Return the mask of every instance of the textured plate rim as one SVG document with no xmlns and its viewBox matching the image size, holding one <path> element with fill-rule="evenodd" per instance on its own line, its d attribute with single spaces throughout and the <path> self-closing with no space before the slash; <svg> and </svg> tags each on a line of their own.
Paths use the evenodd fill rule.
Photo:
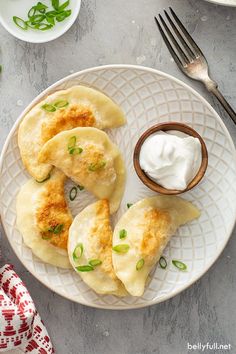
<svg viewBox="0 0 236 354">
<path fill-rule="evenodd" d="M 188 90 L 201 100 L 206 107 L 211 111 L 222 128 L 229 142 L 229 144 L 234 154 L 234 162 L 236 167 L 236 150 L 230 134 L 223 121 L 208 101 L 190 86 L 182 81 L 164 72 L 151 68 L 143 66 L 127 64 L 112 64 L 110 65 L 98 66 L 82 70 L 67 76 L 59 80 L 44 90 L 37 96 L 30 103 L 23 111 L 17 119 L 9 133 L 3 146 L 0 158 L 0 181 L 2 172 L 4 156 L 10 141 L 24 116 L 35 104 L 52 90 L 63 83 L 80 75 L 84 75 L 96 71 L 107 69 L 127 69 L 144 71 L 160 75 L 177 83 Z M 40 279 L 35 271 L 29 268 L 21 258 L 19 258 L 7 233 L 4 220 L 1 216 L 1 220 L 5 234 L 16 256 L 27 270 L 40 282 L 52 291 L 68 300 L 84 305 L 95 308 L 114 310 L 125 310 L 142 308 L 160 303 L 174 297 L 191 286 L 205 274 L 213 265 L 222 253 L 228 242 L 236 223 L 236 215 L 234 221 L 233 221 L 228 233 L 226 236 L 224 241 L 209 264 L 205 268 L 204 270 L 197 275 L 189 282 L 180 287 L 175 291 L 173 293 L 164 295 L 162 298 L 137 305 L 129 305 L 126 307 L 118 307 L 114 308 L 111 304 L 105 306 L 84 301 L 77 301 L 73 298 L 62 293 L 58 290 L 52 289 L 44 280 Z M 0 200 L 0 215 L 2 215 L 2 204 Z"/>
<path fill-rule="evenodd" d="M 229 3 L 230 2 L 226 3 L 221 1 L 223 0 L 204 0 L 206 1 L 213 4 L 218 5 L 230 7 L 236 7 L 236 3 L 235 2 Z M 228 1 L 230 0 L 226 0 Z"/>
</svg>

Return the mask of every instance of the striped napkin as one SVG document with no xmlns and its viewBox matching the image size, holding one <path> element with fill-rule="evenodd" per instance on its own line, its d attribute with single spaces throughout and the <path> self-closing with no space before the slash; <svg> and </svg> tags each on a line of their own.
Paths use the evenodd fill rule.
<svg viewBox="0 0 236 354">
<path fill-rule="evenodd" d="M 46 329 L 36 309 L 30 294 L 21 280 L 15 272 L 12 265 L 7 264 L 0 269 L 0 352 L 5 352 L 11 354 L 23 353 L 42 354 L 52 354 L 54 351 L 52 344 Z"/>
</svg>

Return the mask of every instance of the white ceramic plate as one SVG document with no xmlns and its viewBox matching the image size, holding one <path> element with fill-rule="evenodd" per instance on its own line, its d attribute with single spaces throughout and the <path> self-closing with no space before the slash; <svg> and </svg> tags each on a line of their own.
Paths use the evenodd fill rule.
<svg viewBox="0 0 236 354">
<path fill-rule="evenodd" d="M 17 26 L 12 20 L 13 16 L 19 17 L 27 21 L 27 14 L 31 7 L 37 4 L 38 0 L 0 0 L 0 24 L 2 24 L 7 31 L 17 38 L 27 42 L 34 43 L 41 43 L 48 42 L 55 39 L 59 37 L 67 31 L 72 25 L 75 21 L 79 13 L 81 4 L 81 0 L 70 0 L 70 4 L 67 9 L 72 9 L 72 14 L 68 18 L 61 22 L 56 22 L 55 26 L 52 29 L 44 31 L 35 30 L 33 29 L 23 30 Z M 51 0 L 44 0 L 43 3 L 49 7 L 49 9 L 52 9 Z M 60 0 L 61 5 L 67 0 Z"/>
<path fill-rule="evenodd" d="M 236 5 L 236 0 L 206 0 L 206 1 L 216 4 L 220 5 L 227 6 L 235 7 Z"/>
<path fill-rule="evenodd" d="M 137 308 L 160 302 L 176 295 L 194 282 L 204 274 L 218 257 L 228 241 L 235 222 L 236 210 L 236 157 L 234 145 L 226 128 L 219 117 L 209 104 L 197 93 L 185 84 L 164 73 L 148 68 L 124 65 L 112 65 L 90 69 L 71 75 L 53 85 L 36 98 L 27 108 L 18 119 L 8 137 L 2 152 L 0 163 L 0 194 L 2 219 L 7 236 L 13 249 L 18 257 L 29 271 L 39 280 L 54 291 L 71 300 L 94 307 L 117 309 Z M 114 296 L 99 296 L 85 285 L 74 271 L 64 270 L 45 264 L 33 255 L 30 249 L 25 246 L 19 233 L 16 228 L 15 198 L 22 184 L 29 178 L 22 164 L 17 143 L 17 132 L 20 121 L 26 112 L 45 96 L 59 89 L 64 89 L 76 84 L 84 84 L 100 90 L 109 96 L 121 105 L 127 116 L 128 122 L 126 126 L 107 131 L 111 138 L 120 148 L 123 154 L 128 172 L 126 189 L 122 204 L 113 221 L 116 222 L 127 209 L 126 204 L 135 202 L 143 198 L 154 194 L 143 185 L 137 177 L 134 170 L 132 159 L 134 147 L 139 136 L 148 128 L 156 123 L 170 120 L 183 122 L 194 128 L 205 140 L 209 154 L 209 166 L 205 177 L 198 187 L 182 196 L 191 201 L 200 208 L 202 213 L 200 219 L 180 228 L 167 247 L 164 253 L 168 261 L 168 268 L 164 270 L 157 267 L 143 296 L 139 298 L 132 297 L 118 298 Z M 74 215 L 94 199 L 83 190 L 74 202 L 69 202 Z M 188 265 L 188 272 L 180 272 L 171 265 L 172 258 L 181 260 Z M 66 186 L 67 194 L 72 183 Z"/>
</svg>

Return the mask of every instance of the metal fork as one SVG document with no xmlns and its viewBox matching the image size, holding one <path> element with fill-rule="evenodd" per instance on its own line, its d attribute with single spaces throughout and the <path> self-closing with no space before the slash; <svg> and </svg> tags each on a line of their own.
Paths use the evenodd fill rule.
<svg viewBox="0 0 236 354">
<path fill-rule="evenodd" d="M 169 23 L 169 25 L 167 25 L 162 16 L 159 14 L 160 21 L 155 17 L 156 22 L 160 32 L 173 58 L 181 71 L 192 79 L 200 81 L 206 86 L 207 90 L 215 96 L 225 109 L 236 125 L 236 113 L 218 89 L 218 84 L 209 77 L 209 70 L 207 61 L 201 50 L 188 32 L 171 7 L 169 7 L 172 17 L 172 19 L 165 9 L 164 12 Z"/>
</svg>

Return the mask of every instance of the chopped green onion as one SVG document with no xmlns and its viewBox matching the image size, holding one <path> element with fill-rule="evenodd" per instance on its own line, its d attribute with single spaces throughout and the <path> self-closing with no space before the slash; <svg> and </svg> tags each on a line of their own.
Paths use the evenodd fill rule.
<svg viewBox="0 0 236 354">
<path fill-rule="evenodd" d="M 165 269 L 167 267 L 167 263 L 166 259 L 162 256 L 161 258 L 160 256 L 159 263 L 160 267 L 163 269 Z"/>
<path fill-rule="evenodd" d="M 65 11 L 61 13 L 60 13 L 56 16 L 56 20 L 59 22 L 61 22 L 65 20 L 65 19 L 71 15 L 71 10 L 66 10 L 68 11 Z"/>
<path fill-rule="evenodd" d="M 69 151 L 69 154 L 76 155 L 81 154 L 83 151 L 84 150 L 80 147 L 73 147 L 75 148 L 71 148 Z"/>
<path fill-rule="evenodd" d="M 66 2 L 59 6 L 58 11 L 60 12 L 66 8 L 68 5 L 69 7 L 70 1 L 71 0 L 67 0 Z"/>
<path fill-rule="evenodd" d="M 70 137 L 68 144 L 68 150 L 70 150 L 75 147 L 76 143 L 76 136 L 71 136 L 73 137 Z"/>
<path fill-rule="evenodd" d="M 28 17 L 30 20 L 32 16 L 33 17 L 35 14 L 37 10 L 36 7 L 37 6 L 33 6 L 28 12 Z"/>
<path fill-rule="evenodd" d="M 31 17 L 30 18 L 30 22 L 33 24 L 38 24 L 42 22 L 45 18 L 45 15 L 43 14 L 37 14 L 39 15 L 35 15 Z"/>
<path fill-rule="evenodd" d="M 58 11 L 59 5 L 59 0 L 52 0 L 52 5 L 56 11 L 57 9 Z"/>
<path fill-rule="evenodd" d="M 27 30 L 28 26 L 26 22 L 22 19 L 16 16 L 13 16 L 13 20 L 16 25 L 20 28 L 24 30 Z"/>
<path fill-rule="evenodd" d="M 42 107 L 41 105 L 41 108 L 48 112 L 55 112 L 56 111 L 56 107 L 53 106 L 53 105 L 45 103 Z"/>
<path fill-rule="evenodd" d="M 50 227 L 48 230 L 48 231 L 53 233 L 54 234 L 58 234 L 62 232 L 63 230 L 64 225 L 63 224 L 59 224 L 54 227 Z"/>
<path fill-rule="evenodd" d="M 81 265 L 83 266 L 79 266 L 75 268 L 80 272 L 87 272 L 92 271 L 95 269 L 90 265 Z"/>
<path fill-rule="evenodd" d="M 49 29 L 53 27 L 51 24 L 41 23 L 37 24 L 36 24 L 34 28 L 37 29 L 41 30 L 42 31 L 48 30 Z"/>
<path fill-rule="evenodd" d="M 120 244 L 115 246 L 111 248 L 114 249 L 112 250 L 118 253 L 127 253 L 130 247 L 128 244 Z"/>
<path fill-rule="evenodd" d="M 51 176 L 50 173 L 47 177 L 42 180 L 36 180 L 37 183 L 42 183 L 48 180 L 48 178 L 49 180 Z"/>
<path fill-rule="evenodd" d="M 69 102 L 64 100 L 60 100 L 62 101 L 58 101 L 54 103 L 54 106 L 57 108 L 63 108 L 69 105 Z"/>
<path fill-rule="evenodd" d="M 45 12 L 48 7 L 49 6 L 47 6 L 44 4 L 40 2 L 37 2 L 39 3 L 35 6 L 36 10 L 42 13 L 46 13 Z"/>
<path fill-rule="evenodd" d="M 172 260 L 172 264 L 179 269 L 179 270 L 184 271 L 187 269 L 187 265 L 180 261 L 176 260 Z"/>
<path fill-rule="evenodd" d="M 127 231 L 124 229 L 123 229 L 119 231 L 119 238 L 122 239 L 126 238 L 127 236 Z"/>
<path fill-rule="evenodd" d="M 145 262 L 144 259 L 141 259 L 137 262 L 136 267 L 137 272 L 138 271 L 142 269 L 144 265 Z"/>
<path fill-rule="evenodd" d="M 52 238 L 52 235 L 43 234 L 42 237 L 43 240 L 48 240 Z"/>
<path fill-rule="evenodd" d="M 106 165 L 106 161 L 100 161 L 102 162 L 94 163 L 90 164 L 88 168 L 88 170 L 93 172 L 101 169 L 105 167 Z"/>
<path fill-rule="evenodd" d="M 92 259 L 88 262 L 90 266 L 91 265 L 93 267 L 95 267 L 102 264 L 102 261 L 98 259 Z"/>
<path fill-rule="evenodd" d="M 75 248 L 72 255 L 74 261 L 77 261 L 82 256 L 84 248 L 83 250 L 83 244 L 81 243 L 79 243 Z"/>
<path fill-rule="evenodd" d="M 134 204 L 131 203 L 127 203 L 127 207 L 128 209 Z"/>
<path fill-rule="evenodd" d="M 74 201 L 75 197 L 76 199 L 77 193 L 77 189 L 75 186 L 71 188 L 69 195 L 70 200 L 73 201 Z"/>
<path fill-rule="evenodd" d="M 76 186 L 78 187 L 80 191 L 84 190 L 84 186 L 78 185 Z"/>
<path fill-rule="evenodd" d="M 55 22 L 54 17 L 51 17 L 46 14 L 46 19 L 48 23 L 54 26 L 55 24 Z"/>
</svg>

